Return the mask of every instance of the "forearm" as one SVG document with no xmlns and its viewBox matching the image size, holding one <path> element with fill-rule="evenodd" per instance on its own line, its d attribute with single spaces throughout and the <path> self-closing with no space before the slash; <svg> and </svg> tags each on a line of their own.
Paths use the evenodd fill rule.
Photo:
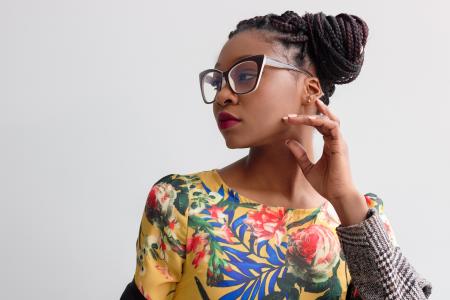
<svg viewBox="0 0 450 300">
<path fill-rule="evenodd" d="M 417 273 L 414 268 L 402 254 L 399 247 L 394 247 L 388 235 L 383 226 L 383 222 L 374 208 L 370 208 L 367 212 L 366 218 L 361 222 L 357 224 L 347 226 L 339 225 L 336 229 L 348 265 L 352 280 L 359 291 L 363 299 L 427 299 L 431 293 L 431 284 Z"/>
</svg>

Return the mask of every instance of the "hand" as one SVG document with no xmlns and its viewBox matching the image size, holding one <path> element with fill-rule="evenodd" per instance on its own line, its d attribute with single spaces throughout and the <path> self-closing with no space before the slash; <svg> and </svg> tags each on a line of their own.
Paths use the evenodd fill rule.
<svg viewBox="0 0 450 300">
<path fill-rule="evenodd" d="M 363 209 L 367 207 L 363 196 L 359 193 L 352 180 L 348 152 L 348 148 L 340 130 L 340 122 L 338 118 L 321 100 L 317 99 L 315 102 L 322 115 L 302 115 L 282 117 L 286 124 L 291 125 L 306 125 L 315 127 L 323 136 L 324 142 L 323 152 L 321 157 L 316 163 L 312 163 L 307 156 L 305 148 L 297 140 L 289 140 L 287 145 L 295 157 L 305 177 L 316 190 L 325 198 L 331 202 L 334 207 L 343 212 L 344 206 L 352 205 L 361 200 Z M 344 214 L 348 215 L 348 211 Z"/>
</svg>

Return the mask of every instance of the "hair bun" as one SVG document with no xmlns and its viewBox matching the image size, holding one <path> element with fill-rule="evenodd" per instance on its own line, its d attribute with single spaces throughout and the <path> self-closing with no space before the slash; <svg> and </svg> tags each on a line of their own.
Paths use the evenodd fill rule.
<svg viewBox="0 0 450 300">
<path fill-rule="evenodd" d="M 327 16 L 322 12 L 314 14 L 307 13 L 302 17 L 305 21 L 308 29 L 310 53 L 315 64 L 317 65 L 319 74 L 324 80 L 328 80 L 336 84 L 341 84 L 348 83 L 354 80 L 360 72 L 364 59 L 364 48 L 366 44 L 368 35 L 368 26 L 362 19 L 357 16 L 342 13 L 336 16 Z"/>
</svg>

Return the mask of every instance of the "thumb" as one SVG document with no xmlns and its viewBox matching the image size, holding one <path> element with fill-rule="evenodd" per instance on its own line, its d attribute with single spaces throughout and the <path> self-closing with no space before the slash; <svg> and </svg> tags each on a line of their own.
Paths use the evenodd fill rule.
<svg viewBox="0 0 450 300">
<path fill-rule="evenodd" d="M 298 164 L 302 170 L 304 174 L 307 174 L 314 165 L 310 160 L 307 155 L 305 148 L 298 141 L 294 140 L 289 140 L 288 138 L 285 143 L 292 153 L 296 159 Z"/>
</svg>

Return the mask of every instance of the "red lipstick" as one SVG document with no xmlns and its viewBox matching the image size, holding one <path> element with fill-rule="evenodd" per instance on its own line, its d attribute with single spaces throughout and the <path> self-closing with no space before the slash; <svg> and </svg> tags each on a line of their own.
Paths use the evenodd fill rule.
<svg viewBox="0 0 450 300">
<path fill-rule="evenodd" d="M 240 119 L 232 114 L 227 112 L 221 111 L 218 116 L 218 120 L 219 128 L 221 129 L 225 129 L 233 126 L 241 122 L 241 119 Z"/>
</svg>

